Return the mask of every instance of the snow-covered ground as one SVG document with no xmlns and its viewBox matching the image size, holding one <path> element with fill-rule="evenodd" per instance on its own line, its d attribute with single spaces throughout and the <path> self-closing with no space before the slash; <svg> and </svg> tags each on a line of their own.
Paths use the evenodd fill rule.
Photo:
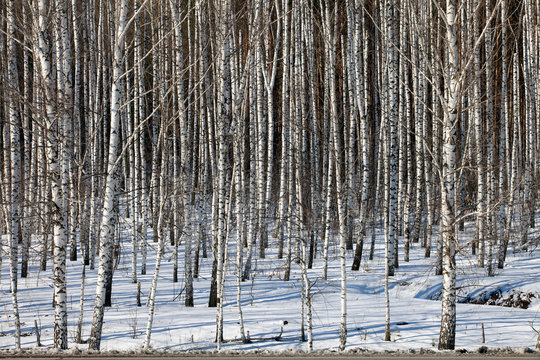
<svg viewBox="0 0 540 360">
<path fill-rule="evenodd" d="M 400 243 L 400 266 L 390 283 L 392 341 L 384 342 L 385 303 L 383 289 L 384 274 L 383 237 L 379 231 L 374 261 L 363 259 L 360 271 L 347 271 L 348 330 L 347 349 L 391 350 L 422 349 L 436 350 L 440 324 L 441 302 L 436 300 L 441 288 L 441 277 L 434 275 L 435 250 L 429 259 L 424 259 L 424 249 L 413 243 L 410 262 L 403 263 Z M 496 269 L 496 276 L 487 278 L 484 269 L 478 269 L 469 249 L 458 258 L 458 283 L 460 299 L 468 296 L 476 300 L 494 290 L 501 289 L 503 298 L 513 292 L 531 293 L 535 295 L 527 309 L 464 303 L 457 304 L 457 327 L 456 348 L 474 350 L 483 345 L 492 348 L 534 348 L 537 335 L 533 328 L 540 329 L 540 249 L 530 249 L 525 252 L 513 253 L 510 248 L 504 270 Z M 282 281 L 284 260 L 278 260 L 271 245 L 265 260 L 256 260 L 254 280 L 242 283 L 242 302 L 245 327 L 253 343 L 243 344 L 238 341 L 228 341 L 222 346 L 225 351 L 244 351 L 265 350 L 272 351 L 307 350 L 307 343 L 300 341 L 300 293 L 301 289 L 299 265 L 294 264 L 290 282 Z M 214 350 L 216 309 L 207 307 L 212 259 L 201 259 L 201 277 L 195 280 L 195 308 L 185 308 L 182 296 L 178 296 L 184 286 L 181 272 L 178 283 L 172 283 L 172 258 L 169 247 L 160 272 L 151 344 L 154 349 L 163 351 Z M 101 351 L 142 349 L 148 308 L 136 306 L 137 285 L 131 283 L 129 254 L 131 245 L 127 238 L 122 245 L 122 253 L 118 268 L 114 273 L 113 306 L 106 310 Z M 19 279 L 19 301 L 23 336 L 21 340 L 23 348 L 36 348 L 35 319 L 41 328 L 41 342 L 45 348 L 52 346 L 54 313 L 52 306 L 53 290 L 50 261 L 48 271 L 40 273 L 36 246 L 27 279 Z M 334 245 L 330 248 L 332 260 L 329 267 L 329 281 L 320 280 L 322 260 L 318 257 L 308 275 L 313 284 L 313 319 L 314 346 L 315 350 L 338 349 L 340 311 L 338 247 Z M 0 349 L 12 349 L 14 345 L 8 262 L 4 253 L 0 289 Z M 79 309 L 81 263 L 68 261 L 68 315 L 70 348 L 86 349 L 87 345 L 77 345 L 74 341 Z M 236 285 L 233 265 L 229 263 L 224 306 L 224 332 L 226 340 L 239 339 L 238 314 L 236 303 Z M 89 338 L 97 273 L 87 268 L 83 338 Z M 148 275 L 137 276 L 142 283 L 143 303 L 148 293 L 153 271 L 154 253 L 153 249 L 149 252 Z M 530 236 L 538 238 L 540 231 L 538 226 Z M 349 251 L 347 265 L 351 264 L 353 253 Z M 485 331 L 485 344 L 482 344 L 482 323 Z M 468 235 L 462 233 L 460 240 L 466 243 Z M 280 342 L 275 340 L 282 328 L 283 332 Z M 366 245 L 364 255 L 370 251 Z"/>
</svg>

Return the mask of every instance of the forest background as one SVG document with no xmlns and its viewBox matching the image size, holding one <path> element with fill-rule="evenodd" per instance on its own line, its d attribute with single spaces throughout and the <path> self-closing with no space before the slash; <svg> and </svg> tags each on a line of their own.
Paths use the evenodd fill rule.
<svg viewBox="0 0 540 360">
<path fill-rule="evenodd" d="M 339 262 L 339 314 L 339 349 L 345 349 L 347 338 L 347 279 L 368 260 L 373 260 L 378 243 L 384 247 L 385 339 L 391 339 L 389 280 L 399 269 L 400 262 L 410 262 L 411 247 L 419 245 L 442 281 L 439 349 L 455 349 L 456 323 L 456 253 L 472 256 L 488 278 L 504 267 L 509 247 L 514 254 L 536 248 L 539 239 L 534 232 L 540 174 L 539 68 L 540 50 L 540 2 L 531 0 L 404 1 L 386 0 L 309 1 L 305 0 L 246 1 L 166 0 L 5 0 L 0 7 L 0 117 L 1 225 L 6 241 L 0 259 L 9 263 L 11 303 L 16 348 L 20 347 L 18 279 L 30 277 L 33 261 L 42 273 L 51 266 L 54 291 L 54 347 L 68 348 L 66 261 L 82 261 L 81 282 L 84 287 L 87 266 L 97 280 L 89 347 L 100 350 L 105 307 L 111 306 L 114 270 L 120 255 L 129 246 L 131 283 L 146 275 L 149 250 L 156 257 L 147 300 L 149 310 L 144 347 L 149 347 L 161 261 L 168 256 L 173 263 L 173 283 L 183 276 L 185 307 L 194 307 L 194 278 L 198 277 L 201 258 L 212 257 L 208 306 L 217 308 L 215 332 L 218 350 L 223 340 L 223 300 L 227 275 L 237 283 L 241 341 L 247 341 L 241 313 L 242 284 L 256 276 L 256 264 L 270 253 L 282 278 L 291 281 L 291 269 L 298 265 L 302 288 L 302 325 L 305 317 L 308 343 L 312 349 L 312 285 L 328 279 L 329 263 Z M 81 312 L 76 341 L 81 342 L 84 294 L 81 290 Z M 321 271 L 310 271 L 315 262 Z"/>
</svg>

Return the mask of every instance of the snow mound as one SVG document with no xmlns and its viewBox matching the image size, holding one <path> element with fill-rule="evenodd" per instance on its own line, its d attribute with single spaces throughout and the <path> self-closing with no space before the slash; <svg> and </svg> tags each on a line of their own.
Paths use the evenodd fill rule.
<svg viewBox="0 0 540 360">
<path fill-rule="evenodd" d="M 480 304 L 527 309 L 530 305 L 532 303 L 540 300 L 540 294 L 533 292 L 525 292 L 517 289 L 507 290 L 501 287 L 493 290 L 487 290 L 475 295 L 468 296 L 460 301 L 461 303 Z"/>
</svg>

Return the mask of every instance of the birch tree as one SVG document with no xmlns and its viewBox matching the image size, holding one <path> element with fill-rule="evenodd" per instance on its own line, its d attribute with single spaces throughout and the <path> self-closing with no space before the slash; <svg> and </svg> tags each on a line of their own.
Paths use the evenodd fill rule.
<svg viewBox="0 0 540 360">
<path fill-rule="evenodd" d="M 328 58 L 326 63 L 328 74 L 330 100 L 330 115 L 332 126 L 332 134 L 334 145 L 332 152 L 329 156 L 333 156 L 336 160 L 336 183 L 338 216 L 339 230 L 340 268 L 341 304 L 340 339 L 339 349 L 344 351 L 347 337 L 346 268 L 345 270 L 346 252 L 345 246 L 347 232 L 345 218 L 345 202 L 346 196 L 344 187 L 345 179 L 341 162 L 342 156 L 342 149 L 341 142 L 338 136 L 338 130 L 340 126 L 338 122 L 337 105 L 337 91 L 335 82 L 336 60 L 337 28 L 337 6 L 335 3 L 333 9 L 329 2 L 325 2 L 324 13 L 324 26 L 325 46 L 328 47 L 327 54 Z"/>
<path fill-rule="evenodd" d="M 72 75 L 71 64 L 72 52 L 68 26 L 68 1 L 58 1 L 57 6 L 56 57 L 61 57 L 57 63 L 57 109 L 59 117 L 58 124 L 58 133 L 63 142 L 59 147 L 61 148 L 60 159 L 60 184 L 63 204 L 61 208 L 63 223 L 59 224 L 63 233 L 60 237 L 55 236 L 54 247 L 55 306 L 55 346 L 62 349 L 67 349 L 67 317 L 66 255 L 69 232 L 68 226 L 74 226 L 68 220 L 70 213 L 70 205 L 67 199 L 69 195 L 71 148 L 70 140 L 72 133 L 71 129 L 72 115 L 72 101 L 73 89 L 71 79 Z"/>
<path fill-rule="evenodd" d="M 390 342 L 390 310 L 388 290 L 388 276 L 394 276 L 394 271 L 393 265 L 394 261 L 392 251 L 397 252 L 397 248 L 394 248 L 396 234 L 397 212 L 397 194 L 398 172 L 397 166 L 398 154 L 398 148 L 397 137 L 399 100 L 398 96 L 399 92 L 398 87 L 398 71 L 399 65 L 396 46 L 397 42 L 396 25 L 397 27 L 397 12 L 393 0 L 387 0 L 385 5 L 386 7 L 386 34 L 389 39 L 387 51 L 388 71 L 389 99 L 388 106 L 386 113 L 389 118 L 390 136 L 390 149 L 387 160 L 389 163 L 389 199 L 387 213 L 388 211 L 388 228 L 385 233 L 385 281 L 386 315 L 385 340 Z"/>
<path fill-rule="evenodd" d="M 20 139 L 21 119 L 17 103 L 14 96 L 19 89 L 17 58 L 17 32 L 15 10 L 15 0 L 9 0 L 7 10 L 7 16 L 8 72 L 7 81 L 9 86 L 8 90 L 10 99 L 7 106 L 9 127 L 9 142 L 11 166 L 10 170 L 11 174 L 11 197 L 9 200 L 11 204 L 9 217 L 9 245 L 10 267 L 10 288 L 13 311 L 15 330 L 15 346 L 17 350 L 21 348 L 20 339 L 21 335 L 20 320 L 17 293 L 17 283 L 18 247 L 20 223 L 20 210 L 22 191 L 21 187 L 22 183 L 21 171 L 22 163 L 20 143 Z"/>
<path fill-rule="evenodd" d="M 477 185 L 477 233 L 478 255 L 478 267 L 484 267 L 485 255 L 485 185 L 484 181 L 485 175 L 484 167 L 483 134 L 483 119 L 481 97 L 481 85 L 482 81 L 481 72 L 481 50 L 478 45 L 474 51 L 474 96 L 476 100 L 474 105 L 475 107 L 475 131 L 476 151 Z M 477 12 L 473 14 L 474 32 L 476 38 L 480 37 L 481 30 L 480 21 L 480 14 Z M 473 7 L 478 8 L 478 0 Z"/>
<path fill-rule="evenodd" d="M 369 129 L 368 120 L 365 107 L 365 100 L 366 94 L 365 87 L 367 82 L 364 63 L 368 62 L 362 58 L 368 55 L 365 49 L 367 43 L 367 39 L 361 40 L 364 35 L 365 30 L 364 9 L 365 5 L 363 1 L 355 1 L 354 18 L 354 31 L 352 32 L 354 55 L 354 67 L 356 104 L 358 108 L 358 116 L 360 124 L 360 138 L 362 171 L 361 176 L 360 204 L 359 225 L 357 241 L 354 260 L 352 270 L 358 270 L 361 262 L 363 243 L 363 238 L 366 232 L 367 222 L 370 175 L 369 142 Z"/>
<path fill-rule="evenodd" d="M 217 121 L 218 153 L 217 169 L 218 173 L 216 184 L 217 213 L 214 218 L 217 228 L 216 238 L 214 240 L 216 245 L 214 254 L 217 258 L 217 316 L 216 320 L 217 324 L 216 332 L 217 344 L 217 349 L 220 350 L 223 337 L 223 290 L 222 282 L 224 278 L 225 257 L 226 251 L 225 243 L 226 237 L 226 222 L 227 170 L 227 135 L 231 113 L 231 80 L 230 61 L 231 41 L 230 32 L 233 25 L 232 21 L 232 13 L 231 4 L 227 1 L 223 0 L 215 4 L 217 11 L 217 30 L 218 34 L 217 45 L 217 54 L 216 73 L 218 77 L 218 117 Z"/>
<path fill-rule="evenodd" d="M 510 114 L 508 89 L 509 89 L 508 65 L 507 56 L 508 52 L 507 41 L 507 4 L 505 0 L 502 0 L 500 5 L 501 15 L 501 36 L 502 40 L 501 49 L 501 86 L 500 133 L 499 160 L 501 167 L 499 171 L 499 194 L 503 194 L 505 181 L 507 184 L 507 188 L 509 188 L 509 177 L 510 171 L 509 167 L 510 151 L 509 141 L 510 137 L 509 124 L 509 114 Z M 508 212 L 511 206 L 511 202 L 503 202 L 501 209 L 502 218 L 504 219 L 504 227 L 501 232 L 504 235 L 500 237 L 497 252 L 497 267 L 501 270 L 504 266 L 504 261 L 509 234 L 506 224 L 508 220 Z"/>
<path fill-rule="evenodd" d="M 119 132 L 120 128 L 122 91 L 120 79 L 123 73 L 122 62 L 124 47 L 124 40 L 128 23 L 128 0 L 124 0 L 117 4 L 116 10 L 118 14 L 115 38 L 113 57 L 113 74 L 110 108 L 110 135 L 108 155 L 107 176 L 103 209 L 103 217 L 101 227 L 101 245 L 99 254 L 100 258 L 93 318 L 89 345 L 89 349 L 99 350 L 101 342 L 104 312 L 106 279 L 108 270 L 113 260 L 112 255 L 115 227 L 114 221 L 115 217 L 115 199 L 117 195 L 118 171 Z"/>
<path fill-rule="evenodd" d="M 59 142 L 57 128 L 57 115 L 54 103 L 57 99 L 55 84 L 56 80 L 51 63 L 52 49 L 47 38 L 47 24 L 50 20 L 49 15 L 49 8 L 45 1 L 38 1 L 38 23 L 36 55 L 38 59 L 43 93 L 42 95 L 48 143 L 46 152 L 52 196 L 50 208 L 53 212 L 52 216 L 54 220 L 53 226 L 54 240 L 54 276 L 55 328 L 54 335 L 56 348 L 67 349 L 67 320 L 65 268 L 67 235 L 65 227 L 65 203 L 63 199 L 63 189 L 60 174 L 61 168 L 58 153 Z"/>
<path fill-rule="evenodd" d="M 443 124 L 443 142 L 441 188 L 442 201 L 441 216 L 441 224 L 443 240 L 443 281 L 441 327 L 438 346 L 439 350 L 448 349 L 454 349 L 455 345 L 456 317 L 456 268 L 455 217 L 454 198 L 455 194 L 454 181 L 456 166 L 456 125 L 458 112 L 459 96 L 461 89 L 459 79 L 459 63 L 457 29 L 457 0 L 447 0 L 445 17 L 446 31 L 446 62 L 445 81 L 446 85 L 444 98 L 445 104 Z"/>
<path fill-rule="evenodd" d="M 149 293 L 147 306 L 148 310 L 145 338 L 143 346 L 144 349 L 148 349 L 151 347 L 150 343 L 152 331 L 152 327 L 155 311 L 155 301 L 159 276 L 161 261 L 164 255 L 165 248 L 164 239 L 165 234 L 164 227 L 164 211 L 167 195 L 166 189 L 162 188 L 160 192 L 159 203 L 153 205 L 158 205 L 156 230 L 158 231 L 157 237 L 158 241 L 158 247 L 156 253 L 155 266 Z M 167 155 L 164 150 L 161 157 L 160 176 L 160 184 L 165 184 L 165 176 L 167 169 L 166 160 L 167 162 Z M 167 127 L 163 120 L 160 129 L 159 140 L 161 143 L 161 148 L 165 150 L 165 137 L 167 133 Z"/>
</svg>

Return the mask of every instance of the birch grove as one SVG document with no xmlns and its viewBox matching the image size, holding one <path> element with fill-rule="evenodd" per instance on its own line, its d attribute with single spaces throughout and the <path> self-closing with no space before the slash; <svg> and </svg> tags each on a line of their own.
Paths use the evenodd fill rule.
<svg viewBox="0 0 540 360">
<path fill-rule="evenodd" d="M 129 277 L 135 289 L 142 279 L 153 279 L 142 291 L 149 301 L 143 348 L 151 349 L 153 320 L 159 311 L 160 291 L 173 285 L 184 307 L 215 306 L 217 349 L 237 337 L 223 331 L 230 305 L 236 310 L 240 342 L 251 342 L 244 320 L 249 289 L 260 280 L 260 264 L 272 260 L 272 276 L 284 281 L 301 303 L 299 331 L 313 350 L 316 285 L 337 283 L 331 290 L 340 300 L 336 348 L 347 349 L 348 317 L 348 281 L 380 261 L 385 265 L 385 341 L 396 339 L 391 331 L 389 292 L 402 259 L 407 266 L 414 261 L 411 252 L 419 248 L 432 265 L 427 271 L 441 277 L 441 319 L 438 349 L 456 348 L 456 276 L 461 272 L 455 257 L 466 256 L 489 277 L 504 270 L 507 255 L 537 248 L 539 239 L 533 236 L 540 197 L 540 75 L 540 9 L 537 1 L 477 0 L 456 1 L 334 0 L 232 0 L 5 0 L 0 5 L 0 93 L 1 222 L 0 265 L 8 263 L 15 348 L 20 348 L 21 326 L 17 287 L 20 278 L 38 276 L 52 262 L 55 349 L 68 349 L 70 288 L 68 283 L 70 264 L 82 263 L 76 343 L 88 336 L 88 348 L 99 351 L 106 332 L 106 308 L 115 303 L 114 280 L 122 251 L 129 253 Z M 84 334 L 84 306 L 90 296 L 94 304 L 90 334 Z M 210 288 L 201 288 L 199 280 L 202 266 L 211 266 Z M 174 264 L 172 280 L 160 276 L 160 266 L 170 261 Z M 89 276 L 97 277 L 96 291 L 84 287 Z M 473 241 L 464 240 L 466 231 L 475 233 Z M 339 265 L 339 271 L 329 271 L 332 261 Z"/>
</svg>

